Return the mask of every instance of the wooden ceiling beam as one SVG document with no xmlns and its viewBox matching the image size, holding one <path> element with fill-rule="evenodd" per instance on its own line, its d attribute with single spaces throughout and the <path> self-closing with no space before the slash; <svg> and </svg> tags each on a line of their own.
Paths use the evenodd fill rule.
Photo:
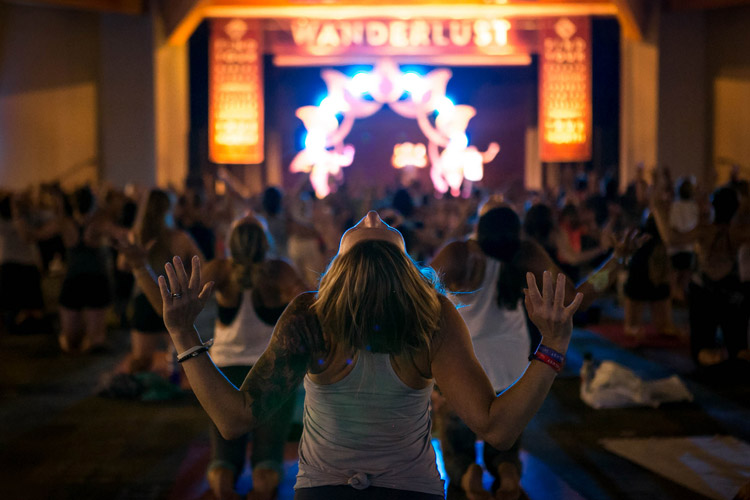
<svg viewBox="0 0 750 500">
<path fill-rule="evenodd" d="M 205 7 L 210 4 L 210 0 L 159 0 L 158 7 L 163 21 L 167 42 L 169 45 L 181 45 L 187 42 L 187 41 L 205 16 Z"/>
<path fill-rule="evenodd" d="M 4 3 L 9 3 L 25 5 L 47 6 L 51 7 L 68 8 L 104 12 L 109 12 L 136 15 L 142 14 L 146 12 L 146 2 L 143 0 L 3 0 Z"/>
<path fill-rule="evenodd" d="M 669 9 L 674 11 L 681 10 L 702 10 L 750 5 L 750 0 L 667 0 L 666 4 Z"/>
<path fill-rule="evenodd" d="M 628 39 L 637 40 L 641 40 L 652 13 L 653 3 L 646 0 L 612 0 L 616 6 L 618 11 L 617 16 L 620 22 L 623 36 Z"/>
<path fill-rule="evenodd" d="M 324 3 L 302 2 L 290 0 L 159 0 L 168 43 L 175 45 L 184 44 L 201 21 L 206 17 L 232 17 L 236 16 L 273 19 L 302 17 L 328 19 L 348 19 L 368 17 L 377 18 L 407 18 L 413 16 L 431 17 L 438 11 L 442 18 L 466 18 L 490 16 L 503 17 L 540 17 L 588 15 L 609 16 L 618 15 L 619 11 L 613 0 L 539 0 L 534 2 L 511 0 L 497 0 L 493 3 L 483 0 L 330 0 Z"/>
<path fill-rule="evenodd" d="M 209 17 L 238 16 L 268 18 L 296 18 L 300 17 L 332 19 L 433 17 L 438 11 L 441 18 L 467 18 L 488 16 L 505 17 L 545 17 L 585 15 L 616 15 L 617 11 L 611 0 L 543 0 L 534 2 L 509 0 L 492 3 L 484 0 L 359 0 L 312 3 L 293 2 L 288 0 L 209 0 L 206 12 Z"/>
</svg>

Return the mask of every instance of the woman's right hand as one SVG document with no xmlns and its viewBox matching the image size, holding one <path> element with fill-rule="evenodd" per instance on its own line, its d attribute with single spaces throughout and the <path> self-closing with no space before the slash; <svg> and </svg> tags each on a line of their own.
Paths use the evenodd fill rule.
<svg viewBox="0 0 750 500">
<path fill-rule="evenodd" d="M 201 265 L 199 256 L 193 256 L 191 273 L 189 277 L 179 256 L 175 256 L 172 263 L 165 264 L 166 278 L 162 275 L 157 278 L 163 305 L 163 317 L 164 323 L 178 349 L 184 340 L 194 338 L 196 334 L 194 324 L 198 315 L 203 309 L 212 291 L 214 283 L 209 281 L 201 289 Z"/>
<path fill-rule="evenodd" d="M 572 331 L 572 317 L 582 303 L 583 293 L 577 293 L 574 299 L 568 306 L 564 305 L 566 278 L 563 273 L 558 273 L 555 286 L 550 271 L 544 271 L 542 293 L 538 288 L 534 274 L 530 272 L 526 274 L 528 289 L 524 289 L 525 297 L 525 304 L 530 318 L 539 329 L 543 336 L 543 343 L 561 353 L 566 352 Z"/>
</svg>

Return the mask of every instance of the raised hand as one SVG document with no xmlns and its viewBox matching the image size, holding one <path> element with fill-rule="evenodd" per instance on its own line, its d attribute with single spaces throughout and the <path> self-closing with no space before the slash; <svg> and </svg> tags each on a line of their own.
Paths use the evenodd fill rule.
<svg viewBox="0 0 750 500">
<path fill-rule="evenodd" d="M 130 234 L 119 237 L 116 242 L 116 248 L 131 270 L 140 268 L 148 263 L 148 254 L 150 250 L 156 242 L 156 240 L 151 240 L 144 246 L 136 242 L 135 238 L 131 232 Z"/>
<path fill-rule="evenodd" d="M 624 234 L 620 240 L 615 242 L 614 247 L 614 257 L 627 262 L 638 249 L 652 237 L 647 234 L 642 234 L 636 229 L 631 229 Z"/>
<path fill-rule="evenodd" d="M 213 289 L 214 283 L 210 282 L 201 287 L 201 269 L 200 259 L 196 256 L 192 257 L 192 273 L 189 277 L 179 256 L 175 256 L 172 263 L 165 264 L 166 277 L 159 276 L 158 283 L 162 298 L 164 323 L 173 339 L 182 335 L 195 335 L 194 323 L 198 315 L 204 307 Z"/>
<path fill-rule="evenodd" d="M 572 331 L 572 318 L 582 301 L 584 295 L 579 292 L 568 306 L 564 306 L 566 276 L 562 273 L 558 273 L 555 286 L 550 271 L 544 271 L 543 278 L 543 288 L 541 294 L 537 284 L 534 274 L 530 272 L 526 274 L 528 289 L 524 290 L 525 296 L 525 304 L 530 318 L 539 329 L 544 338 L 543 343 L 562 353 L 566 352 Z"/>
</svg>

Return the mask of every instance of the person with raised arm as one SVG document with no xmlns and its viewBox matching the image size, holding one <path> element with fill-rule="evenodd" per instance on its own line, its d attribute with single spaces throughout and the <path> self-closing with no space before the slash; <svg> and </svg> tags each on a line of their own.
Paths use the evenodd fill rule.
<svg viewBox="0 0 750 500">
<path fill-rule="evenodd" d="M 291 300 L 306 289 L 301 277 L 286 261 L 268 258 L 269 242 L 266 229 L 258 219 L 251 215 L 234 221 L 229 232 L 228 245 L 229 257 L 212 260 L 206 264 L 203 276 L 204 282 L 214 282 L 218 309 L 211 352 L 212 359 L 229 381 L 236 385 L 241 384 L 266 347 L 278 318 Z M 274 498 L 283 475 L 283 453 L 290 427 L 296 400 L 292 396 L 273 417 L 257 426 L 252 432 L 233 439 L 223 439 L 215 425 L 210 426 L 211 456 L 207 473 L 208 483 L 217 500 L 231 500 L 240 498 L 236 490 L 236 483 L 245 465 L 248 443 L 251 437 L 253 445 L 250 459 L 252 466 L 253 488 L 248 498 L 252 500 L 264 500 Z M 136 273 L 139 287 L 143 290 L 154 308 L 161 314 L 163 308 L 162 299 L 144 248 L 132 242 L 121 241 L 120 250 Z"/>
<path fill-rule="evenodd" d="M 165 266 L 166 275 L 158 278 L 165 322 L 195 395 L 225 438 L 241 436 L 272 415 L 291 396 L 299 383 L 304 382 L 306 395 L 295 496 L 296 500 L 365 498 L 442 500 L 444 491 L 431 442 L 430 397 L 435 382 L 464 422 L 482 439 L 499 448 L 509 448 L 542 404 L 562 364 L 572 333 L 572 317 L 584 298 L 580 293 L 565 305 L 566 280 L 563 274 L 544 273 L 541 293 L 533 272 L 526 275 L 525 307 L 542 334 L 545 353 L 536 355 L 521 379 L 498 396 L 474 353 L 469 332 L 453 304 L 443 294 L 434 271 L 419 268 L 406 252 L 401 234 L 383 222 L 373 210 L 342 236 L 338 253 L 321 279 L 319 291 L 297 295 L 280 317 L 267 348 L 239 388 L 229 382 L 216 367 L 193 323 L 214 289 L 214 282 L 202 283 L 200 259 L 194 257 L 189 275 L 178 256 Z"/>
<path fill-rule="evenodd" d="M 442 276 L 453 300 L 461 306 L 458 311 L 467 325 L 475 353 L 497 393 L 502 393 L 524 374 L 529 364 L 529 354 L 544 354 L 546 339 L 540 347 L 534 342 L 521 303 L 524 296 L 525 276 L 530 274 L 540 281 L 546 272 L 564 277 L 563 272 L 540 244 L 533 239 L 522 235 L 520 218 L 512 208 L 502 202 L 494 201 L 482 207 L 475 235 L 471 238 L 451 242 L 442 249 L 430 263 Z M 477 437 L 470 424 L 462 419 L 459 410 L 443 404 L 439 393 L 434 396 L 440 410 L 436 412 L 446 470 L 450 480 L 448 498 L 467 498 L 471 500 L 490 498 L 490 494 L 482 486 L 482 468 L 476 461 L 475 445 Z M 519 457 L 520 444 L 517 440 L 510 447 L 497 449 L 492 443 L 485 443 L 483 454 L 484 464 L 494 479 L 490 492 L 497 498 L 517 500 L 525 497 L 520 485 L 521 465 Z M 564 291 L 569 301 L 581 291 L 584 296 L 582 307 L 588 307 L 591 301 L 613 284 L 621 264 L 640 242 L 632 232 L 616 244 L 611 257 L 577 286 L 570 280 L 565 280 Z M 440 392 L 445 392 L 439 383 Z"/>
</svg>

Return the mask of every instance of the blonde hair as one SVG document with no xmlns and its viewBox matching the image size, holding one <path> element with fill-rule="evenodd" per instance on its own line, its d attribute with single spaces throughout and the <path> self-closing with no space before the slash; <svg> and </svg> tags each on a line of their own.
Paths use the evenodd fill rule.
<svg viewBox="0 0 750 500">
<path fill-rule="evenodd" d="M 322 278 L 316 300 L 312 306 L 323 327 L 333 342 L 351 346 L 355 348 L 394 354 L 414 353 L 425 348 L 429 349 L 434 335 L 440 327 L 441 305 L 439 298 L 442 288 L 436 273 L 430 268 L 420 269 L 404 251 L 392 243 L 380 240 L 367 240 L 356 244 L 345 253 L 334 258 Z"/>
<path fill-rule="evenodd" d="M 229 251 L 232 259 L 234 276 L 243 289 L 249 289 L 255 285 L 260 266 L 265 259 L 269 244 L 264 227 L 255 218 L 247 217 L 236 221 L 233 225 L 229 239 Z"/>
</svg>

